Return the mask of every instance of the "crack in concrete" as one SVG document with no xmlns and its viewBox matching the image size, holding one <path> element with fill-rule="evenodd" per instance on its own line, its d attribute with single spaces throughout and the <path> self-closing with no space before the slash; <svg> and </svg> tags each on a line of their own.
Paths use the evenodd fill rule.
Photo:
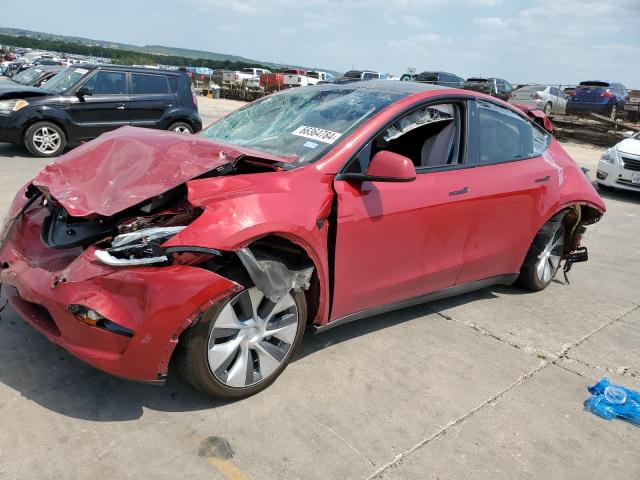
<svg viewBox="0 0 640 480">
<path fill-rule="evenodd" d="M 522 346 L 516 343 L 514 343 L 497 335 L 476 323 L 457 319 L 442 313 L 443 312 L 433 312 L 448 321 L 452 321 L 461 324 L 474 330 L 483 335 L 494 339 L 526 353 L 537 357 L 543 360 L 555 360 L 559 358 L 558 354 L 549 352 L 542 350 L 537 350 L 528 346 Z"/>
<path fill-rule="evenodd" d="M 316 425 L 317 424 L 323 427 L 330 432 L 337 438 L 341 441 L 355 453 L 364 460 L 371 464 L 374 468 L 378 466 L 368 457 L 362 453 L 343 437 L 337 433 L 334 429 L 320 422 L 316 421 Z"/>
<path fill-rule="evenodd" d="M 634 307 L 621 315 L 591 331 L 575 342 L 564 345 L 563 349 L 555 359 L 543 359 L 540 365 L 527 373 L 521 376 L 508 386 L 459 417 L 449 422 L 430 436 L 423 439 L 414 445 L 396 455 L 394 459 L 380 467 L 365 480 L 372 480 L 378 478 L 386 471 L 399 465 L 403 459 L 422 447 L 433 442 L 446 434 L 448 430 L 464 422 L 488 405 L 492 405 L 513 388 L 522 384 L 539 372 L 550 365 L 558 366 L 566 370 L 569 370 L 557 363 L 567 357 L 567 353 L 573 348 L 577 347 L 602 330 L 622 320 L 630 314 L 640 309 L 640 305 L 634 304 Z M 459 321 L 439 312 L 434 312 L 447 320 L 457 322 L 472 328 L 482 334 L 486 335 L 520 350 L 524 349 L 500 338 L 472 322 Z"/>
<path fill-rule="evenodd" d="M 633 378 L 640 376 L 640 372 L 635 371 L 632 366 L 623 367 L 611 368 L 604 366 L 589 363 L 583 360 L 565 355 L 563 358 L 583 365 L 591 368 L 607 372 L 612 374 L 621 376 L 625 376 Z"/>
<path fill-rule="evenodd" d="M 464 414 L 452 421 L 446 424 L 433 434 L 414 445 L 408 449 L 401 452 L 391 461 L 381 466 L 371 475 L 366 480 L 372 480 L 381 476 L 387 470 L 398 465 L 404 458 L 420 448 L 436 440 L 445 434 L 450 429 L 462 423 L 467 419 L 488 405 L 492 404 L 514 387 L 523 383 L 538 372 L 550 364 L 552 362 L 543 362 L 537 367 L 528 372 L 490 398 L 484 401 Z"/>
</svg>

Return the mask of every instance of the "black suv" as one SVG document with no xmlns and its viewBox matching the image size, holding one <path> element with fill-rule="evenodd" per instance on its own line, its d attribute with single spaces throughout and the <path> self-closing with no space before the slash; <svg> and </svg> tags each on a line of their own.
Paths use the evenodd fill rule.
<svg viewBox="0 0 640 480">
<path fill-rule="evenodd" d="M 455 88 L 462 88 L 464 84 L 464 79 L 453 74 L 445 72 L 429 72 L 425 71 L 417 75 L 415 81 L 426 83 L 433 84 Z"/>
<path fill-rule="evenodd" d="M 490 95 L 505 101 L 508 101 L 511 93 L 514 89 L 510 83 L 503 79 L 493 77 L 491 78 L 485 78 L 473 77 L 468 79 L 464 84 L 464 89 L 472 90 Z"/>
<path fill-rule="evenodd" d="M 3 89 L 0 93 L 0 142 L 24 144 L 33 155 L 41 157 L 51 157 L 59 155 L 66 146 L 73 146 L 92 139 L 103 133 L 126 125 L 171 130 L 181 133 L 193 133 L 201 130 L 202 124 L 197 108 L 197 101 L 186 72 L 111 65 L 69 66 L 47 81 L 42 88 L 24 87 Z"/>
</svg>

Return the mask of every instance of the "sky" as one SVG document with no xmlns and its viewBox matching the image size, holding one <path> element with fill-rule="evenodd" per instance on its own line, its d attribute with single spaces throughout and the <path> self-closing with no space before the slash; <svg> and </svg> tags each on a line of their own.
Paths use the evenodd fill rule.
<svg viewBox="0 0 640 480">
<path fill-rule="evenodd" d="M 515 83 L 543 83 L 568 84 L 597 79 L 623 82 L 629 88 L 640 88 L 640 0 L 457 0 L 346 0 L 112 0 L 99 2 L 68 0 L 56 4 L 61 8 L 51 8 L 50 0 L 2 0 L 3 11 L 20 13 L 2 18 L 1 26 L 19 28 L 140 45 L 160 45 L 204 50 L 278 63 L 326 68 L 343 72 L 350 69 L 369 69 L 401 75 L 411 66 L 421 71 L 443 70 L 466 78 L 472 76 L 495 76 Z"/>
</svg>

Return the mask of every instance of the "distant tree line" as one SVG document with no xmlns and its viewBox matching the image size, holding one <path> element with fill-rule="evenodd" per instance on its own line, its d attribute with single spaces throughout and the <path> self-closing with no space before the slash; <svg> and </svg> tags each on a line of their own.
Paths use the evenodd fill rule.
<svg viewBox="0 0 640 480">
<path fill-rule="evenodd" d="M 0 35 L 0 45 L 11 45 L 15 47 L 23 47 L 77 55 L 110 58 L 112 63 L 126 65 L 154 65 L 159 64 L 177 66 L 190 66 L 207 67 L 213 69 L 219 69 L 238 70 L 246 67 L 271 68 L 257 64 L 225 60 L 196 59 L 188 57 L 152 54 L 116 48 L 111 48 L 63 41 L 40 39 L 24 36 Z"/>
</svg>

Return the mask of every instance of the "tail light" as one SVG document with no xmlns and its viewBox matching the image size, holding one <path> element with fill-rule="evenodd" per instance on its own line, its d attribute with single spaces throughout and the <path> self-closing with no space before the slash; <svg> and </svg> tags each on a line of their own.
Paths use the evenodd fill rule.
<svg viewBox="0 0 640 480">
<path fill-rule="evenodd" d="M 609 91 L 611 90 L 607 90 L 600 95 L 602 97 L 607 97 L 605 98 L 611 97 L 613 96 L 613 92 Z"/>
<path fill-rule="evenodd" d="M 197 97 L 196 92 L 192 90 L 192 100 L 194 107 L 197 107 Z"/>
</svg>

